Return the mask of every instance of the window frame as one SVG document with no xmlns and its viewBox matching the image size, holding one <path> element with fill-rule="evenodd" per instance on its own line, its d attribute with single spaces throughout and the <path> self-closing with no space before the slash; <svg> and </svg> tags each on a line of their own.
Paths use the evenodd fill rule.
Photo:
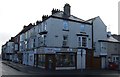
<svg viewBox="0 0 120 77">
<path fill-rule="evenodd" d="M 80 32 L 85 32 L 85 26 L 86 25 L 82 24 L 80 26 Z"/>
<path fill-rule="evenodd" d="M 63 30 L 65 31 L 69 31 L 69 24 L 67 20 L 64 20 L 63 23 Z"/>
<path fill-rule="evenodd" d="M 87 47 L 88 45 L 87 46 L 88 42 L 88 37 L 86 36 L 78 36 L 78 40 L 77 38 L 78 42 L 78 47 Z M 84 38 L 86 38 L 85 46 L 84 46 L 83 42 L 84 44 L 83 39 Z"/>
<path fill-rule="evenodd" d="M 63 41 L 62 46 L 67 46 L 68 44 L 68 35 L 63 35 Z M 64 38 L 65 38 L 65 39 L 64 40 Z M 64 43 L 65 43 L 65 44 L 64 45 Z"/>
</svg>

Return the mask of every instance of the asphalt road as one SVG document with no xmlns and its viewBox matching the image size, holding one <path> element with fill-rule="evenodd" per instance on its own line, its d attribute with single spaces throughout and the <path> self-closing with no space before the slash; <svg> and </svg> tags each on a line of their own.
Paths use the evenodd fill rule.
<svg viewBox="0 0 120 77">
<path fill-rule="evenodd" d="M 89 74 L 91 75 L 87 75 L 88 73 L 86 75 L 81 73 L 82 72 L 78 71 L 73 74 L 72 73 L 71 71 L 70 71 L 66 73 L 65 71 L 61 72 L 60 71 L 57 75 L 57 72 L 54 76 L 50 75 L 47 75 L 45 72 L 42 76 L 42 74 L 35 76 L 36 75 L 32 76 L 32 74 L 25 73 L 12 68 L 2 63 L 1 62 L 2 62 L 0 58 L 0 67 L 1 68 L 3 69 L 0 69 L 0 75 L 0 76 L 5 77 L 46 77 L 44 76 L 51 77 L 64 77 L 62 76 L 66 77 L 70 77 L 68 76 L 73 77 L 120 77 L 120 74 L 116 73 L 118 72 L 108 71 L 99 71 L 99 74 L 98 71 L 91 72 L 90 70 Z M 10 76 L 11 75 L 13 76 Z"/>
<path fill-rule="evenodd" d="M 1 69 L 0 70 L 0 76 L 5 75 L 29 75 L 31 74 L 24 73 L 20 71 L 18 71 L 2 63 L 1 64 L 2 60 L 0 58 L 0 68 L 3 68 Z"/>
</svg>

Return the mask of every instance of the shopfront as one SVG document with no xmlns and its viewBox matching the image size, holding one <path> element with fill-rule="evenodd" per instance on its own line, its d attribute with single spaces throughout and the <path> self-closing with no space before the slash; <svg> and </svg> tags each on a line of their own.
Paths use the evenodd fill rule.
<svg viewBox="0 0 120 77">
<path fill-rule="evenodd" d="M 74 52 L 60 52 L 56 53 L 55 57 L 56 55 L 56 69 L 75 69 L 76 63 L 76 53 Z"/>
<path fill-rule="evenodd" d="M 86 56 L 86 52 L 83 48 L 82 51 L 79 49 L 70 49 L 66 48 L 62 49 L 58 48 L 60 49 L 52 48 L 47 48 L 42 50 L 47 50 L 43 52 L 43 51 L 38 52 L 40 53 L 35 54 L 35 59 L 34 57 L 35 62 L 34 65 L 41 68 L 48 69 L 58 70 L 67 69 L 85 69 L 86 67 L 85 62 L 86 64 L 86 58 L 85 54 Z"/>
</svg>

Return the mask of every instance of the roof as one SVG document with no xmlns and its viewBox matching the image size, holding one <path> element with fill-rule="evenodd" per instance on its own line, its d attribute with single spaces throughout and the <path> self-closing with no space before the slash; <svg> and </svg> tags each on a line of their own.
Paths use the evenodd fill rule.
<svg viewBox="0 0 120 77">
<path fill-rule="evenodd" d="M 99 16 L 86 20 L 86 22 L 92 23 L 92 20 L 93 22 L 96 18 L 100 17 Z"/>
<path fill-rule="evenodd" d="M 99 42 L 109 42 L 116 43 L 120 43 L 120 41 L 119 41 L 111 36 L 106 39 L 108 40 L 99 40 Z"/>
<path fill-rule="evenodd" d="M 98 17 L 100 16 L 98 16 L 87 20 L 86 21 L 94 20 Z"/>
<path fill-rule="evenodd" d="M 51 15 L 46 18 L 45 19 L 45 20 L 40 21 L 40 23 L 44 22 L 46 20 L 51 17 L 55 18 L 68 20 L 78 22 L 88 24 L 92 24 L 90 22 L 86 21 L 75 16 L 71 15 L 69 17 L 65 17 L 64 14 L 64 12 L 62 11 L 57 11 L 57 12 Z M 29 30 L 33 27 L 37 25 L 38 25 L 39 22 L 35 22 L 38 23 L 36 25 L 32 25 L 31 22 L 27 27 L 26 25 L 18 35 L 22 33 L 24 33 Z"/>
<path fill-rule="evenodd" d="M 112 36 L 119 41 L 120 41 L 120 35 L 113 34 Z"/>
<path fill-rule="evenodd" d="M 32 25 L 31 22 L 28 26 L 24 26 L 24 27 L 20 33 L 18 34 L 24 33 L 29 30 L 36 25 Z"/>
<path fill-rule="evenodd" d="M 86 21 L 75 16 L 71 15 L 69 17 L 65 17 L 64 14 L 64 12 L 63 11 L 59 11 L 59 12 L 53 14 L 49 17 L 56 17 L 57 18 L 69 20 L 78 22 L 90 24 L 90 23 Z"/>
<path fill-rule="evenodd" d="M 92 24 L 90 22 L 86 21 L 75 16 L 71 15 L 69 17 L 65 17 L 64 14 L 64 12 L 57 9 L 58 10 L 52 10 L 56 12 L 55 13 L 51 15 L 46 17 L 45 20 L 40 21 L 40 23 L 44 22 L 46 20 L 51 17 L 55 18 L 68 20 L 72 21 L 77 22 L 88 24 Z M 37 25 L 38 25 L 39 22 L 35 22 L 38 23 L 36 25 L 32 25 L 31 23 L 27 26 L 26 26 L 21 30 L 22 31 L 18 33 L 18 35 L 22 33 L 24 33 L 29 30 L 33 27 Z M 68 5 L 67 3 L 66 5 Z"/>
<path fill-rule="evenodd" d="M 110 37 L 107 39 L 108 41 L 119 42 L 119 41 L 111 36 L 112 37 Z"/>
</svg>

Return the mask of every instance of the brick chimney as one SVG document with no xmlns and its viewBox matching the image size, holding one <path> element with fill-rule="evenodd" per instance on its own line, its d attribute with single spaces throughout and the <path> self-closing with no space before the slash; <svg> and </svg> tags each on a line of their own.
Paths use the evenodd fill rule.
<svg viewBox="0 0 120 77">
<path fill-rule="evenodd" d="M 71 7 L 67 2 L 64 7 L 64 15 L 68 17 L 70 16 L 70 9 Z"/>
</svg>

